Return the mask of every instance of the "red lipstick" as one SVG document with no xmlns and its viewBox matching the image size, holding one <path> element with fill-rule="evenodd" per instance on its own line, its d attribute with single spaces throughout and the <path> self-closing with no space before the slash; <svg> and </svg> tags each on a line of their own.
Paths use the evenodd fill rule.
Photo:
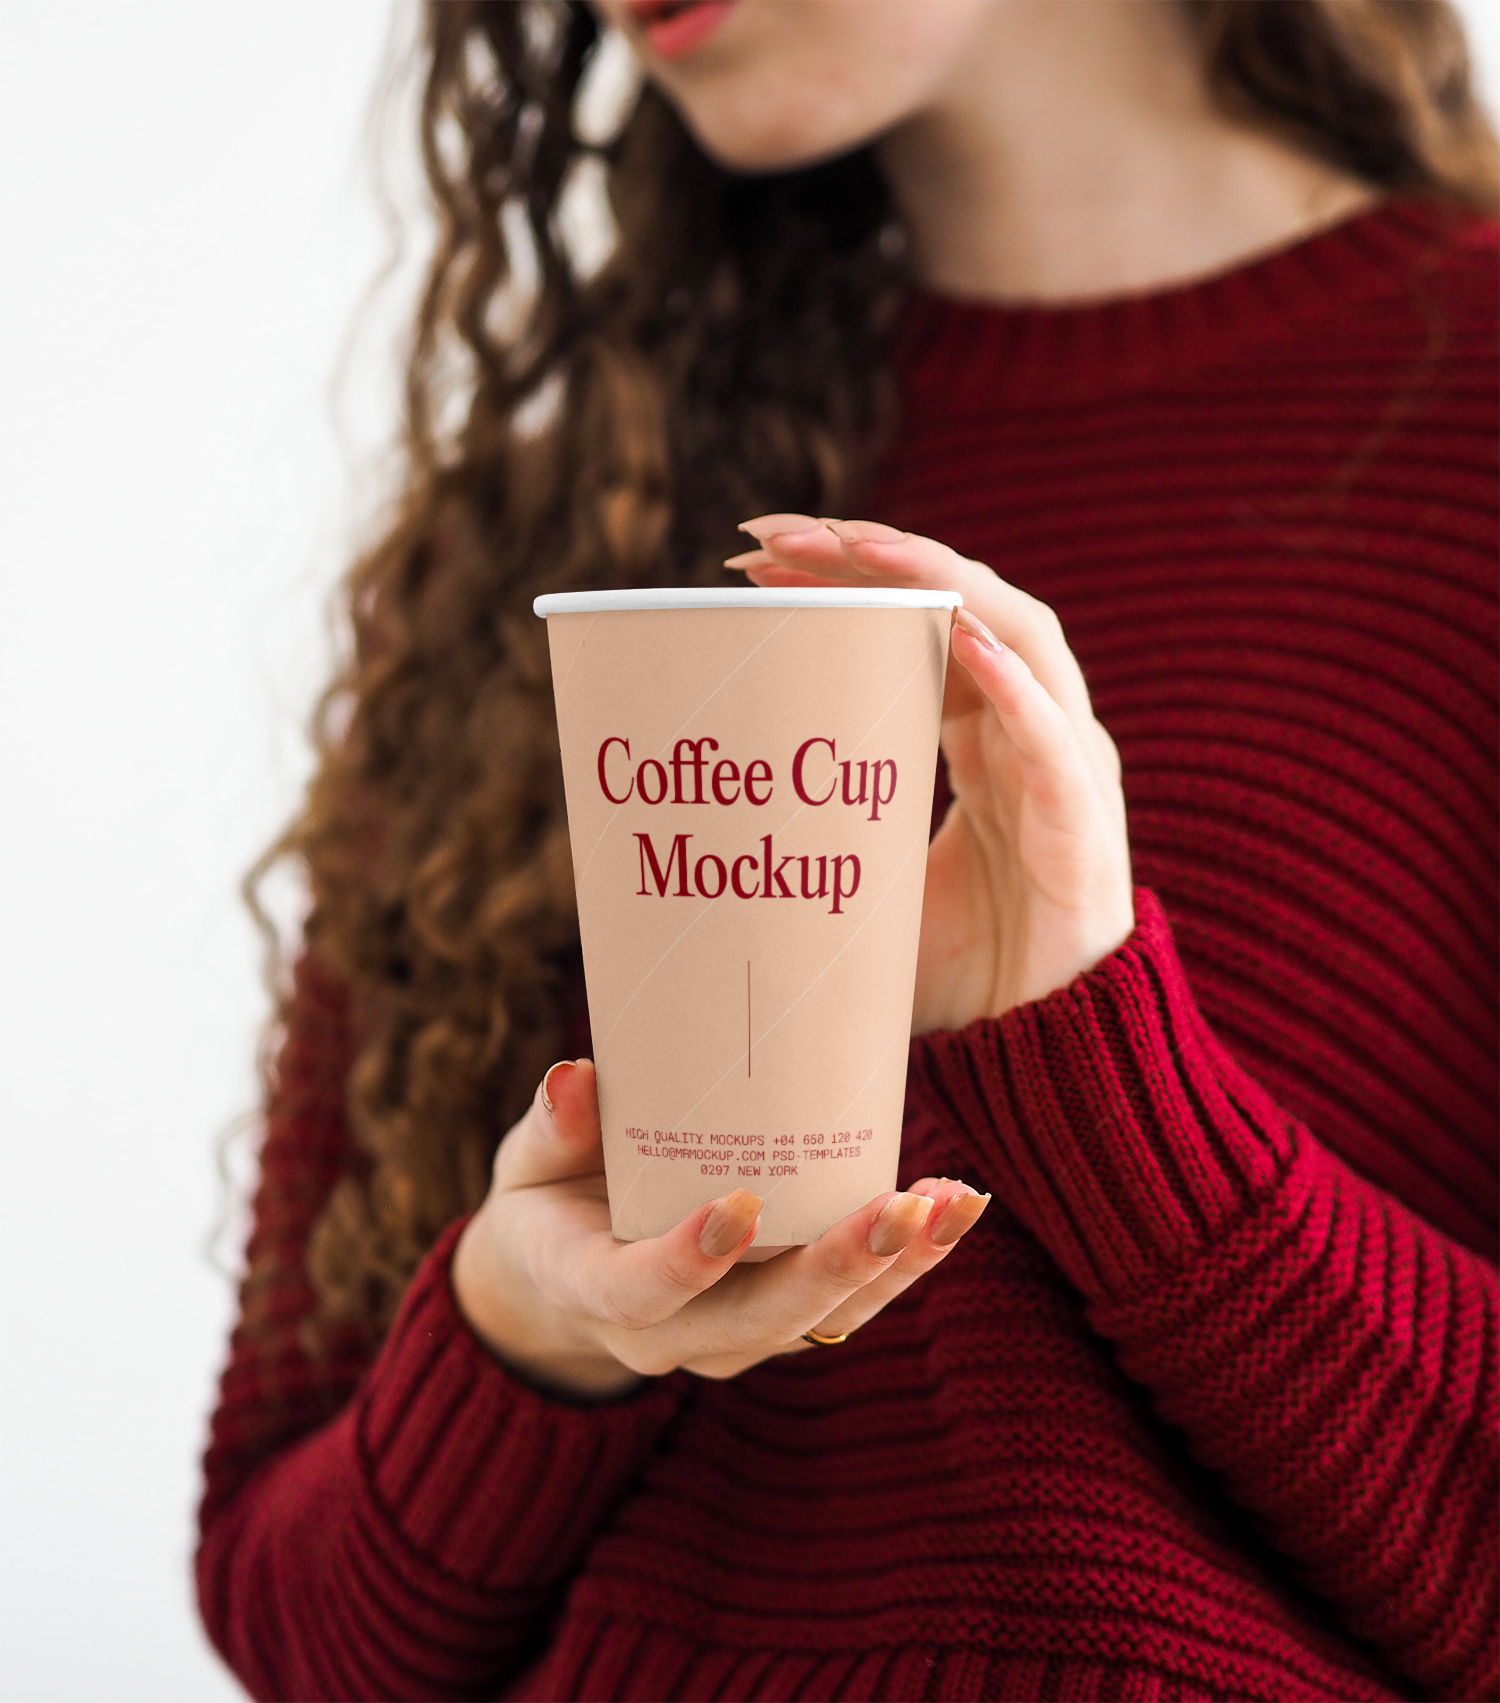
<svg viewBox="0 0 1500 1703">
<path fill-rule="evenodd" d="M 630 11 L 652 53 L 662 61 L 680 58 L 696 49 L 718 29 L 734 6 L 737 0 L 630 0 Z"/>
</svg>

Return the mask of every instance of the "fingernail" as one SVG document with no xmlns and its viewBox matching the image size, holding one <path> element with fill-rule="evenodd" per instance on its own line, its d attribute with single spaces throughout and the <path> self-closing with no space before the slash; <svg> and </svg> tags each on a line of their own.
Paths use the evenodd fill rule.
<svg viewBox="0 0 1500 1703">
<path fill-rule="evenodd" d="M 885 1206 L 872 1224 L 868 1240 L 869 1250 L 878 1257 L 886 1257 L 899 1252 L 907 1246 L 925 1222 L 934 1204 L 929 1197 L 898 1193 Z"/>
<path fill-rule="evenodd" d="M 549 1068 L 542 1079 L 540 1094 L 541 1101 L 549 1116 L 554 1115 L 555 1109 L 549 1090 L 549 1085 L 554 1074 L 561 1069 L 575 1069 L 575 1061 L 560 1061 Z"/>
<path fill-rule="evenodd" d="M 910 533 L 877 522 L 836 520 L 825 523 L 830 531 L 843 542 L 852 544 L 873 543 L 898 543 L 908 541 Z"/>
<path fill-rule="evenodd" d="M 757 549 L 726 558 L 723 564 L 726 568 L 739 569 L 767 560 L 766 553 L 761 550 Z"/>
<path fill-rule="evenodd" d="M 972 1191 L 952 1198 L 929 1233 L 935 1245 L 948 1246 L 955 1242 L 975 1224 L 988 1206 L 991 1194 L 980 1195 Z"/>
<path fill-rule="evenodd" d="M 775 513 L 752 519 L 740 524 L 739 529 L 762 541 L 777 535 L 803 532 L 817 528 L 820 523 L 812 517 L 793 513 Z"/>
<path fill-rule="evenodd" d="M 1006 648 L 995 636 L 985 624 L 964 607 L 960 606 L 954 609 L 954 622 L 966 634 L 996 653 L 1003 653 Z"/>
<path fill-rule="evenodd" d="M 700 1231 L 699 1242 L 700 1252 L 711 1258 L 721 1258 L 736 1249 L 752 1228 L 763 1204 L 762 1199 L 740 1187 L 714 1204 Z"/>
</svg>

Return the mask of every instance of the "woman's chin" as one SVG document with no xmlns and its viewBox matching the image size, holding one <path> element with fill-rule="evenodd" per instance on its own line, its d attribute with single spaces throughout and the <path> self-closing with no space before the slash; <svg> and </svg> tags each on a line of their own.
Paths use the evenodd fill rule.
<svg viewBox="0 0 1500 1703">
<path fill-rule="evenodd" d="M 726 125 L 719 114 L 704 124 L 695 123 L 692 112 L 682 114 L 698 145 L 718 165 L 731 172 L 746 175 L 767 175 L 804 169 L 849 152 L 871 139 L 866 133 L 848 135 L 823 128 L 813 130 L 799 123 Z"/>
</svg>

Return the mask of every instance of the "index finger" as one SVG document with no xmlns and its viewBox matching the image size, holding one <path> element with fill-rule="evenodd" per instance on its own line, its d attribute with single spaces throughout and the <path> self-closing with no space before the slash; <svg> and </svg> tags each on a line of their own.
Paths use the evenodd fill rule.
<svg viewBox="0 0 1500 1703">
<path fill-rule="evenodd" d="M 561 1297 L 575 1310 L 597 1321 L 636 1334 L 668 1320 L 688 1302 L 716 1284 L 749 1247 L 758 1229 L 761 1199 L 742 1188 L 700 1206 L 662 1236 L 625 1244 L 599 1228 L 579 1238 L 558 1237 L 536 1253 L 545 1292 Z"/>
<path fill-rule="evenodd" d="M 764 531 L 761 520 L 746 523 L 763 551 L 783 567 L 825 576 L 845 584 L 881 583 L 913 589 L 955 591 L 1003 641 L 1021 655 L 1044 688 L 1080 726 L 1092 718 L 1092 708 L 1082 672 L 1050 607 L 1008 582 L 983 563 L 962 556 L 948 545 L 875 522 L 832 520 L 795 529 Z M 780 523 L 791 517 L 772 516 L 765 519 Z"/>
</svg>

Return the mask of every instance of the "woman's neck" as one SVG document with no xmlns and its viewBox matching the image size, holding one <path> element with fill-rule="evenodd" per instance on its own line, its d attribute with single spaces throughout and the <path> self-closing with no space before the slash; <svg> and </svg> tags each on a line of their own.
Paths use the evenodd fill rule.
<svg viewBox="0 0 1500 1703">
<path fill-rule="evenodd" d="M 934 290 L 997 300 L 1083 300 L 1150 290 L 1219 271 L 1260 252 L 1286 245 L 1373 202 L 1375 190 L 1220 111 L 1208 93 L 1189 19 L 1179 0 L 996 0 L 979 25 L 985 36 L 942 97 L 882 140 L 879 154 L 909 231 L 917 277 Z"/>
</svg>

